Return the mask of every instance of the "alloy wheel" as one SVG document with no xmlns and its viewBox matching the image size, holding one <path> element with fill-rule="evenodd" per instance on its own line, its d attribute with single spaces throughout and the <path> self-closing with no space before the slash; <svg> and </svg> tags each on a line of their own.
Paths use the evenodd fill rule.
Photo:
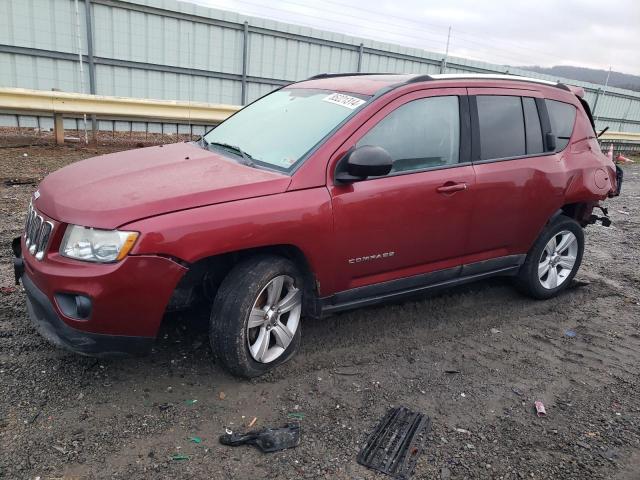
<svg viewBox="0 0 640 480">
<path fill-rule="evenodd" d="M 571 274 L 576 262 L 578 251 L 578 241 L 576 236 L 572 231 L 565 230 L 558 233 L 551 238 L 543 250 L 539 261 L 538 270 L 538 277 L 543 287 L 547 289 L 554 289 L 564 283 Z"/>
<path fill-rule="evenodd" d="M 281 275 L 272 279 L 261 291 L 254 302 L 247 324 L 247 340 L 250 354 L 255 361 L 262 363 L 271 363 L 284 353 L 294 337 L 299 326 L 302 308 L 302 291 L 295 287 L 293 278 L 286 275 Z"/>
</svg>

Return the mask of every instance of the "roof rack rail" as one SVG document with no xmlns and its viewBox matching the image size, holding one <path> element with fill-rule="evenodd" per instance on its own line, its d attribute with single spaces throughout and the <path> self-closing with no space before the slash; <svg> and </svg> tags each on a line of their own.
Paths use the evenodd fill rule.
<svg viewBox="0 0 640 480">
<path fill-rule="evenodd" d="M 424 74 L 422 75 L 418 75 L 406 81 L 407 84 L 420 82 L 425 81 L 430 81 L 435 79 L 430 75 L 428 74 Z"/>
<path fill-rule="evenodd" d="M 509 74 L 483 74 L 463 73 L 461 74 L 437 74 L 431 75 L 427 74 L 417 75 L 398 85 L 415 83 L 424 81 L 441 80 L 460 80 L 465 79 L 474 80 L 472 79 L 481 80 L 486 79 L 507 80 L 527 82 L 547 85 L 562 89 L 567 91 L 571 91 L 568 86 L 558 81 L 554 82 L 546 80 Z"/>
<path fill-rule="evenodd" d="M 328 78 L 332 78 L 350 76 L 355 76 L 378 75 L 395 75 L 391 73 L 369 72 L 346 72 L 344 73 L 323 73 L 315 75 L 304 80 L 311 80 Z"/>
</svg>

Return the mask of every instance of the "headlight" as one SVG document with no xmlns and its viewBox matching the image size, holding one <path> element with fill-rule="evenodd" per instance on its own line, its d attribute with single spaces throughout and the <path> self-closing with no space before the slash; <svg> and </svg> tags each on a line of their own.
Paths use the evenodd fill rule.
<svg viewBox="0 0 640 480">
<path fill-rule="evenodd" d="M 80 260 L 95 262 L 112 262 L 120 260 L 126 256 L 133 246 L 139 234 L 136 232 L 132 232 L 113 230 L 103 230 L 74 225 L 69 225 L 66 230 L 60 249 L 61 255 Z"/>
</svg>

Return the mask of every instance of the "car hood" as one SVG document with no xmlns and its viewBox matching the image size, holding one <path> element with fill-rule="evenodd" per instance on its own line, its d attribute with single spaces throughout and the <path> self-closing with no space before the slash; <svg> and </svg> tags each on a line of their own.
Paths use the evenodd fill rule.
<svg viewBox="0 0 640 480">
<path fill-rule="evenodd" d="M 74 163 L 47 176 L 39 186 L 36 207 L 46 215 L 58 221 L 99 228 L 112 229 L 136 220 L 161 214 L 195 207 L 284 192 L 292 179 L 286 175 L 242 165 L 229 158 L 188 143 L 178 143 L 103 155 Z"/>
</svg>

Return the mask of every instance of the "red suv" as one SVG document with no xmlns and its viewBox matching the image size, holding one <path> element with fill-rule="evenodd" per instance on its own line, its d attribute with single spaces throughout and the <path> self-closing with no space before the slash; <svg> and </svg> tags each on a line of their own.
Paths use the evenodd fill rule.
<svg viewBox="0 0 640 480">
<path fill-rule="evenodd" d="M 57 345 L 88 355 L 133 353 L 150 349 L 165 312 L 205 304 L 210 310 L 210 342 L 216 356 L 232 373 L 252 378 L 289 359 L 300 344 L 301 318 L 354 308 L 497 275 L 513 276 L 518 287 L 534 298 L 548 298 L 565 289 L 580 266 L 584 244 L 583 227 L 597 220 L 608 221 L 598 202 L 620 193 L 621 175 L 610 158 L 601 153 L 582 89 L 522 77 L 457 75 L 323 74 L 272 92 L 239 111 L 195 143 L 180 143 L 106 155 L 72 164 L 46 177 L 34 194 L 26 220 L 25 234 L 14 241 L 16 277 L 23 280 L 30 317 L 43 335 Z M 594 207 L 601 208 L 604 217 L 593 215 Z"/>
</svg>

